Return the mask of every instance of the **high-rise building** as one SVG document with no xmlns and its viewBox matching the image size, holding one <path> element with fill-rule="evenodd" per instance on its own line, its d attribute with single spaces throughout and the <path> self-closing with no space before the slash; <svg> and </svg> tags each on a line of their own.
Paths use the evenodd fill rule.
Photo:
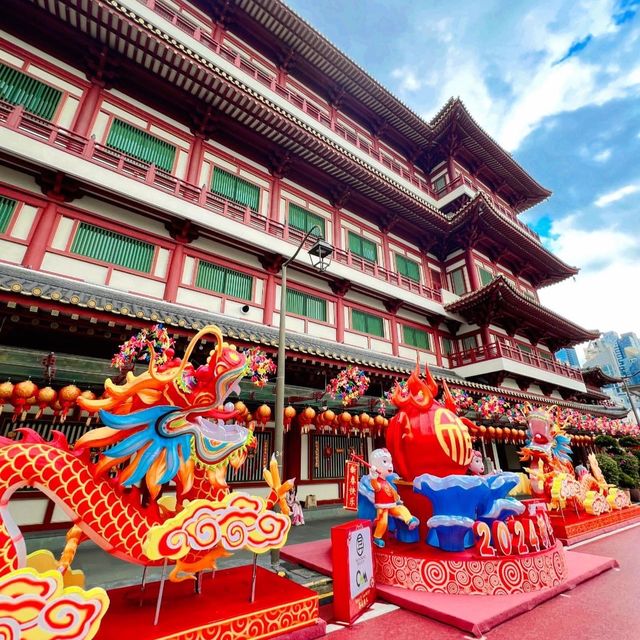
<svg viewBox="0 0 640 640">
<path fill-rule="evenodd" d="M 622 357 L 618 358 L 619 352 L 617 345 L 617 338 L 615 344 L 611 341 L 610 334 L 608 338 L 603 337 L 590 342 L 585 349 L 585 359 L 584 368 L 600 367 L 607 375 L 617 378 L 622 376 L 621 365 Z"/>
<path fill-rule="evenodd" d="M 332 266 L 320 273 L 308 261 L 313 235 L 289 266 L 283 314 L 286 318 L 286 400 L 297 410 L 346 409 L 323 393 L 329 380 L 350 363 L 364 370 L 371 379 L 369 396 L 346 411 L 375 413 L 377 399 L 420 360 L 452 388 L 615 417 L 621 410 L 597 403 L 579 371 L 555 360 L 554 352 L 598 337 L 539 303 L 537 288 L 565 280 L 577 271 L 550 252 L 519 216 L 550 194 L 478 125 L 460 99 L 450 99 L 430 122 L 420 118 L 279 0 L 47 0 L 3 0 L 0 18 L 0 301 L 2 316 L 0 376 L 30 376 L 40 385 L 42 359 L 54 350 L 57 358 L 56 382 L 72 382 L 98 392 L 117 346 L 140 328 L 162 321 L 181 345 L 202 326 L 213 322 L 240 348 L 259 347 L 273 356 L 278 343 L 282 264 L 294 254 L 308 231 L 321 235 L 333 245 Z M 320 429 L 303 434 L 295 420 L 284 442 L 285 474 L 300 479 L 299 496 L 315 495 L 318 501 L 339 501 L 345 458 L 353 448 L 365 455 L 375 440 L 367 432 L 354 435 Z M 273 422 L 257 436 L 253 462 L 228 479 L 248 486 L 261 483 L 263 462 L 273 447 Z M 274 388 L 271 384 L 242 394 L 251 412 L 264 403 L 274 408 Z"/>
<path fill-rule="evenodd" d="M 570 347 L 562 349 L 555 353 L 555 356 L 558 361 L 566 363 L 573 367 L 578 368 L 580 367 L 580 363 L 575 348 Z"/>
</svg>

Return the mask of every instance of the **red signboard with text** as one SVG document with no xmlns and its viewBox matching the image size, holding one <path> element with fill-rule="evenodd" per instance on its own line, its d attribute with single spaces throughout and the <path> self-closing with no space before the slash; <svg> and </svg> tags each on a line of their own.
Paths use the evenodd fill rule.
<svg viewBox="0 0 640 640">
<path fill-rule="evenodd" d="M 373 561 L 371 531 L 371 523 L 367 520 L 357 520 L 331 528 L 333 572 L 334 602 L 335 619 L 340 622 L 352 623 L 375 602 L 376 592 L 373 571 Z"/>
<path fill-rule="evenodd" d="M 358 511 L 358 484 L 359 464 L 354 461 L 346 461 L 345 466 L 344 504 L 346 510 Z"/>
</svg>

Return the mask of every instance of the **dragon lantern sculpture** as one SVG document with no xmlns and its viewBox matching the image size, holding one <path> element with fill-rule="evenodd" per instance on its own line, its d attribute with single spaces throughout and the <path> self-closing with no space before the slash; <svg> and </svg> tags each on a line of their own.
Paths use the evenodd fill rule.
<svg viewBox="0 0 640 640">
<path fill-rule="evenodd" d="M 581 466 L 574 470 L 571 460 L 571 438 L 555 420 L 551 411 L 537 409 L 530 412 L 527 417 L 528 431 L 528 441 L 520 451 L 520 461 L 529 463 L 529 467 L 525 468 L 529 476 L 532 494 L 547 501 L 551 509 L 563 509 L 568 504 L 591 515 L 599 515 L 614 509 L 620 509 L 631 505 L 626 492 L 606 483 L 594 454 L 590 454 L 588 458 L 591 472 Z"/>
<path fill-rule="evenodd" d="M 245 355 L 223 341 L 219 328 L 210 326 L 201 330 L 189 343 L 182 359 L 173 357 L 159 365 L 152 348 L 147 371 L 137 376 L 130 372 L 121 386 L 107 379 L 103 398 L 78 400 L 83 409 L 98 413 L 103 425 L 88 432 L 71 447 L 61 433 L 55 431 L 52 442 L 46 442 L 31 429 L 20 429 L 21 440 L 0 439 L 0 578 L 28 570 L 24 541 L 6 507 L 12 493 L 23 485 L 38 488 L 60 505 L 75 523 L 67 535 L 67 543 L 60 559 L 47 568 L 61 573 L 67 583 L 74 572 L 69 569 L 79 543 L 89 538 L 109 553 L 125 561 L 147 566 L 177 560 L 170 579 L 178 580 L 215 566 L 216 559 L 242 547 L 258 552 L 284 545 L 290 524 L 285 496 L 293 481 L 281 482 L 274 458 L 264 477 L 272 490 L 267 499 L 230 492 L 225 480 L 227 466 L 238 467 L 243 463 L 254 440 L 253 431 L 235 422 L 238 412 L 227 399 L 231 392 L 239 390 L 238 383 L 245 371 Z M 215 544 L 204 545 L 197 540 L 176 550 L 169 542 L 177 530 L 185 538 L 199 535 L 186 529 L 198 517 L 200 526 L 213 526 L 219 534 Z M 216 343 L 205 364 L 196 367 L 189 361 L 195 347 L 203 337 Z M 246 537 L 241 546 L 232 544 L 224 529 L 233 518 L 242 520 Z M 175 482 L 176 496 L 160 497 L 162 489 L 171 481 Z M 282 513 L 269 511 L 278 502 Z M 223 513 L 227 524 L 220 524 Z"/>
</svg>

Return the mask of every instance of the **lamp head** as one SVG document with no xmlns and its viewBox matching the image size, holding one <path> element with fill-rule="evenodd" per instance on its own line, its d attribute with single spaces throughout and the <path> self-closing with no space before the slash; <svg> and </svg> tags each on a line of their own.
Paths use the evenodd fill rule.
<svg viewBox="0 0 640 640">
<path fill-rule="evenodd" d="M 321 271 L 326 271 L 330 265 L 334 250 L 332 245 L 323 239 L 319 238 L 308 251 L 312 265 L 317 269 Z"/>
</svg>

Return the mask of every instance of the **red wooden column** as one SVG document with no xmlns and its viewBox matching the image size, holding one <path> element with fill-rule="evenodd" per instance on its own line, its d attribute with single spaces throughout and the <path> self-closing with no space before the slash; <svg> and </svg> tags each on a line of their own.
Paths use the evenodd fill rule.
<svg viewBox="0 0 640 640">
<path fill-rule="evenodd" d="M 117 62 L 110 55 L 107 46 L 100 49 L 91 49 L 86 60 L 86 75 L 91 84 L 82 95 L 71 129 L 75 133 L 83 137 L 87 137 L 98 114 L 103 98 L 104 90 L 113 84 L 117 76 Z"/>
<path fill-rule="evenodd" d="M 340 186 L 336 188 L 330 189 L 330 195 L 329 199 L 333 208 L 332 223 L 332 233 L 333 245 L 335 249 L 342 249 L 342 220 L 341 209 L 345 207 L 351 194 L 351 191 L 348 187 Z"/>
<path fill-rule="evenodd" d="M 399 356 L 398 322 L 396 315 L 402 304 L 402 300 L 398 299 L 392 299 L 390 300 L 385 300 L 383 303 L 388 312 L 392 314 L 390 321 L 392 352 L 394 356 Z"/>
<path fill-rule="evenodd" d="M 456 179 L 455 166 L 453 155 L 449 155 L 447 159 L 447 168 L 449 177 L 449 181 L 452 182 Z"/>
<path fill-rule="evenodd" d="M 436 360 L 438 366 L 444 366 L 443 362 L 440 339 L 441 338 L 439 329 L 438 328 L 439 323 L 437 319 L 433 318 L 434 319 L 428 320 L 428 321 L 432 329 L 432 336 L 434 344 L 434 349 Z"/>
<path fill-rule="evenodd" d="M 484 346 L 488 346 L 490 344 L 491 340 L 491 336 L 490 334 L 488 325 L 484 324 L 481 327 L 481 335 Z"/>
<path fill-rule="evenodd" d="M 269 161 L 269 169 L 271 176 L 271 186 L 269 198 L 269 209 L 268 213 L 269 219 L 279 223 L 280 216 L 281 182 L 290 170 L 293 163 L 291 154 L 287 153 L 275 153 L 270 156 Z"/>
<path fill-rule="evenodd" d="M 471 247 L 467 247 L 465 250 L 465 263 L 468 274 L 471 290 L 474 291 L 482 287 L 479 280 L 478 272 L 476 268 Z"/>
<path fill-rule="evenodd" d="M 48 246 L 56 230 L 56 223 L 58 211 L 58 205 L 65 202 L 70 202 L 79 196 L 79 185 L 74 181 L 68 178 L 61 172 L 45 172 L 35 179 L 40 186 L 42 191 L 48 198 L 48 202 L 38 214 L 34 222 L 31 237 L 22 261 L 22 266 L 36 270 L 40 270 Z"/>
<path fill-rule="evenodd" d="M 55 224 L 57 216 L 57 202 L 54 200 L 50 200 L 39 213 L 34 223 L 34 230 L 26 251 L 22 261 L 22 266 L 36 270 L 40 270 L 44 258 L 49 239 L 55 231 Z"/>
<path fill-rule="evenodd" d="M 273 318 L 275 308 L 276 294 L 276 275 L 280 273 L 284 259 L 281 255 L 273 253 L 266 253 L 258 258 L 267 275 L 263 298 L 263 324 L 266 326 L 274 326 Z"/>
<path fill-rule="evenodd" d="M 167 278 L 163 297 L 166 302 L 177 303 L 177 295 L 184 269 L 185 253 L 185 246 L 199 237 L 197 229 L 193 227 L 190 221 L 181 221 L 175 220 L 170 222 L 166 223 L 166 227 L 176 243 L 167 270 Z"/>
<path fill-rule="evenodd" d="M 103 84 L 93 80 L 89 87 L 86 89 L 81 98 L 71 130 L 75 133 L 83 137 L 87 137 L 94 121 L 98 114 L 101 103 L 104 86 Z"/>
<path fill-rule="evenodd" d="M 200 171 L 202 164 L 204 153 L 203 144 L 204 146 L 204 138 L 202 133 L 198 132 L 193 135 L 188 153 L 188 160 L 185 178 L 186 182 L 194 185 L 199 186 Z"/>
<path fill-rule="evenodd" d="M 342 279 L 330 280 L 329 285 L 331 289 L 336 296 L 336 315 L 335 319 L 336 335 L 336 343 L 344 343 L 344 332 L 345 328 L 344 323 L 344 297 L 352 285 L 349 281 Z"/>
</svg>

